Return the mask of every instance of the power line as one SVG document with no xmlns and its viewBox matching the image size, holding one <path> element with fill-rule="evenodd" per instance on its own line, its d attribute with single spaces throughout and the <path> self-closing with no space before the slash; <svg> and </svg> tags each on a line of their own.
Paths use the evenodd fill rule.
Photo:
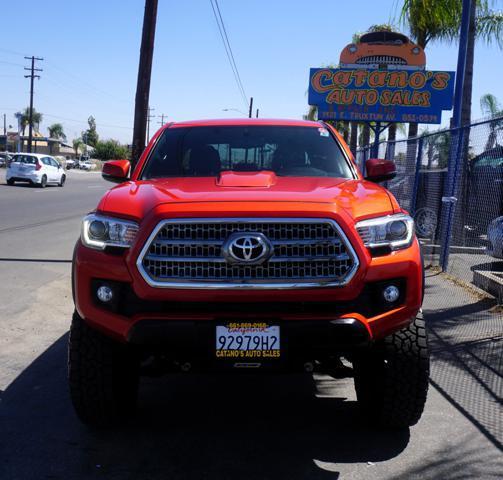
<svg viewBox="0 0 503 480">
<path fill-rule="evenodd" d="M 47 61 L 47 64 L 56 70 L 77 81 L 90 90 L 94 90 L 95 94 L 98 93 L 102 95 L 106 96 L 116 101 L 123 103 L 130 103 L 129 100 L 122 99 L 102 89 L 97 87 L 91 83 L 85 80 L 79 76 L 68 71 L 60 67 L 49 61 Z"/>
<path fill-rule="evenodd" d="M 165 122 L 164 123 L 164 118 L 167 116 L 164 114 L 159 115 L 157 116 L 161 118 L 161 121 L 156 123 L 160 124 L 162 126 L 163 126 Z"/>
<path fill-rule="evenodd" d="M 16 66 L 24 67 L 24 65 L 22 64 L 17 63 L 8 61 L 0 60 L 0 63 L 9 65 Z"/>
<path fill-rule="evenodd" d="M 49 117 L 76 123 L 84 124 L 88 124 L 88 122 L 87 121 L 70 118 L 51 114 L 43 113 L 43 115 Z M 98 127 L 105 128 L 115 128 L 132 130 L 134 128 L 132 127 L 124 126 L 108 124 L 100 123 L 96 123 L 97 128 Z"/>
<path fill-rule="evenodd" d="M 218 0 L 210 0 L 210 2 L 213 12 L 219 31 L 226 53 L 227 57 L 233 73 L 236 83 L 241 94 L 243 98 L 244 103 L 248 108 L 248 101 L 239 73 L 232 50 L 225 27 L 218 3 Z"/>
<path fill-rule="evenodd" d="M 226 29 L 225 24 L 222 17 L 218 2 L 218 0 L 214 0 L 223 30 L 227 44 L 229 48 L 229 50 L 236 72 L 240 87 L 242 92 L 243 92 L 245 100 L 249 99 L 248 98 L 245 92 L 245 91 L 237 66 L 231 46 L 230 41 L 229 41 Z"/>
<path fill-rule="evenodd" d="M 26 53 L 22 53 L 15 51 L 3 48 L 0 48 L 0 51 L 6 53 L 14 55 L 23 57 L 28 56 Z"/>
</svg>

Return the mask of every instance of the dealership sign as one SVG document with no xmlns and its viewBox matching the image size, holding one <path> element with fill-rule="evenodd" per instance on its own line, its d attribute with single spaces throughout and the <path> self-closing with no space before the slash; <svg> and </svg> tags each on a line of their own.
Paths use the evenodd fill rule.
<svg viewBox="0 0 503 480">
<path fill-rule="evenodd" d="M 310 72 L 309 95 L 309 104 L 318 107 L 318 118 L 325 120 L 431 123 L 441 123 L 441 112 L 452 108 L 455 73 L 445 71 L 377 70 L 355 69 L 312 68 Z"/>
</svg>

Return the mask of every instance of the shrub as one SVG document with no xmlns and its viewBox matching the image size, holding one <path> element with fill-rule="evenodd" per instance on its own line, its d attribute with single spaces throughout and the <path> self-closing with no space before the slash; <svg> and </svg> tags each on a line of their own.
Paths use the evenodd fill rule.
<svg viewBox="0 0 503 480">
<path fill-rule="evenodd" d="M 120 159 L 124 159 L 129 158 L 129 151 L 127 147 L 121 144 L 115 140 L 107 140 L 105 141 L 98 141 L 94 148 L 93 157 L 104 161 L 109 160 Z"/>
</svg>

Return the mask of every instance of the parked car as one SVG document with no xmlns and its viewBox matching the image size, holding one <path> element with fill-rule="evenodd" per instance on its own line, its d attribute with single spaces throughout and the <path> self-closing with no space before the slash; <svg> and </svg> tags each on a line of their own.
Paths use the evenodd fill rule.
<svg viewBox="0 0 503 480">
<path fill-rule="evenodd" d="M 41 154 L 20 153 L 13 156 L 7 169 L 6 174 L 6 180 L 8 185 L 13 185 L 17 182 L 28 182 L 34 185 L 44 188 L 49 184 L 56 184 L 63 188 L 66 180 L 66 176 L 62 167 L 53 157 L 47 155 Z"/>
<path fill-rule="evenodd" d="M 241 119 L 187 122 L 165 125 L 149 144 L 133 172 L 127 159 L 104 163 L 102 178 L 120 184 L 103 196 L 95 211 L 84 218 L 80 237 L 75 248 L 72 278 L 75 306 L 69 337 L 69 387 L 74 408 L 82 422 L 93 425 L 117 423 L 129 419 L 136 409 L 139 375 L 160 372 L 213 370 L 298 371 L 329 370 L 343 354 L 353 365 L 357 398 L 365 420 L 390 427 L 415 425 L 422 413 L 428 389 L 429 360 L 426 333 L 420 311 L 424 290 L 424 271 L 413 222 L 391 193 L 376 183 L 392 179 L 396 170 L 392 161 L 371 159 L 366 162 L 366 179 L 357 170 L 348 147 L 333 127 L 320 121 Z"/>
<path fill-rule="evenodd" d="M 73 168 L 76 168 L 76 164 L 77 164 L 76 160 L 72 159 L 67 159 L 65 162 L 65 166 L 67 170 L 69 170 Z"/>
<path fill-rule="evenodd" d="M 0 153 L 0 167 L 6 167 L 8 164 L 11 158 L 11 155 L 7 153 Z"/>
<path fill-rule="evenodd" d="M 96 165 L 90 161 L 88 160 L 84 160 L 86 161 L 79 161 L 79 168 L 83 170 L 88 170 L 86 171 L 92 170 L 96 168 Z"/>
<path fill-rule="evenodd" d="M 488 247 L 487 245 L 486 253 L 494 258 L 503 259 L 503 215 L 493 220 L 490 224 L 488 228 L 487 235 Z"/>
<path fill-rule="evenodd" d="M 477 232 L 478 234 L 486 232 L 491 222 L 497 217 L 503 215 L 503 145 L 498 145 L 495 147 L 487 150 L 475 157 L 470 163 L 468 173 L 468 193 L 466 201 L 464 222 L 473 231 Z"/>
</svg>

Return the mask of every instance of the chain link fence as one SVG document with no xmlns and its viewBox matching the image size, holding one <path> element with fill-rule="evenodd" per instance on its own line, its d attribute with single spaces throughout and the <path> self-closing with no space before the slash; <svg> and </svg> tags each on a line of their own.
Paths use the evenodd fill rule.
<svg viewBox="0 0 503 480">
<path fill-rule="evenodd" d="M 496 298 L 501 305 L 503 299 L 503 116 L 475 123 L 460 129 L 448 129 L 425 134 L 418 138 L 378 143 L 378 157 L 394 160 L 398 175 L 386 185 L 402 206 L 412 214 L 416 223 L 416 232 L 422 246 L 426 265 L 439 268 L 456 280 Z M 375 154 L 375 146 L 371 145 L 357 151 L 357 162 L 362 169 L 366 160 Z"/>
<path fill-rule="evenodd" d="M 503 383 L 503 182 L 503 115 L 458 129 L 448 129 L 426 134 L 414 139 L 379 143 L 377 157 L 394 160 L 398 175 L 386 185 L 402 206 L 410 212 L 414 219 L 426 266 L 426 287 L 423 311 L 428 326 L 432 359 L 430 383 L 499 449 L 503 449 L 503 432 L 499 421 Z M 370 146 L 357 152 L 357 161 L 363 172 L 366 159 L 376 156 L 377 146 Z"/>
</svg>

